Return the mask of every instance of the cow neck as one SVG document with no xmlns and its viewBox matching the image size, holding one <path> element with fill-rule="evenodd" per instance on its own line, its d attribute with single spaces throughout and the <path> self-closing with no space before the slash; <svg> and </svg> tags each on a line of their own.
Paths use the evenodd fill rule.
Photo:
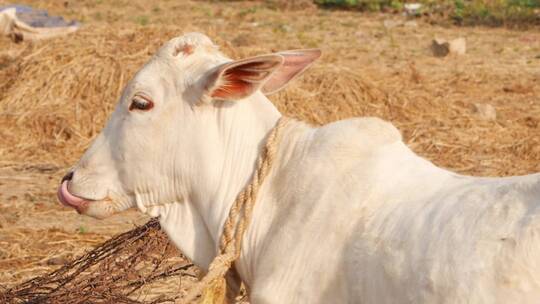
<svg viewBox="0 0 540 304">
<path fill-rule="evenodd" d="M 225 276 L 227 272 L 232 266 L 233 262 L 240 256 L 243 236 L 250 223 L 252 213 L 257 197 L 258 192 L 266 177 L 270 172 L 278 150 L 279 144 L 283 135 L 283 131 L 290 120 L 288 117 L 283 116 L 278 121 L 276 125 L 267 137 L 265 145 L 257 161 L 257 166 L 250 183 L 238 194 L 230 210 L 227 218 L 223 227 L 223 231 L 221 235 L 218 254 L 210 264 L 208 274 L 195 286 L 194 286 L 188 295 L 186 303 L 190 303 L 202 294 L 203 298 L 202 303 L 222 303 L 224 299 L 226 290 L 226 283 Z"/>
</svg>

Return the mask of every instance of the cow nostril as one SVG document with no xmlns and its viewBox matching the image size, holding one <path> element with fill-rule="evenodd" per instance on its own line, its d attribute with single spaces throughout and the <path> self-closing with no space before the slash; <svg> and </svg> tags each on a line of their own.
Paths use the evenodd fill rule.
<svg viewBox="0 0 540 304">
<path fill-rule="evenodd" d="M 63 177 L 61 183 L 63 183 L 65 181 L 70 181 L 73 177 L 73 171 L 70 172 Z"/>
</svg>

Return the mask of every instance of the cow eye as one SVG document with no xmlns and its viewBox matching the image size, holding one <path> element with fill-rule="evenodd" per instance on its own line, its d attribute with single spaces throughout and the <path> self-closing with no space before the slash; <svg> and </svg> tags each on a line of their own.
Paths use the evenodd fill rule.
<svg viewBox="0 0 540 304">
<path fill-rule="evenodd" d="M 135 95 L 132 99 L 129 108 L 130 111 L 134 110 L 147 111 L 153 108 L 154 104 L 153 103 L 148 97 L 139 95 Z"/>
</svg>

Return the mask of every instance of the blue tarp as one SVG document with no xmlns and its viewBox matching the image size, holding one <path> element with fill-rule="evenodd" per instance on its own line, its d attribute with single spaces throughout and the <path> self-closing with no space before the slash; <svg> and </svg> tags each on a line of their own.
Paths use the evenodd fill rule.
<svg viewBox="0 0 540 304">
<path fill-rule="evenodd" d="M 16 8 L 16 14 L 18 19 L 28 25 L 34 27 L 47 28 L 60 27 L 75 26 L 79 26 L 79 23 L 75 21 L 68 22 L 59 16 L 50 16 L 47 11 L 43 10 L 35 9 L 31 7 L 23 5 L 11 5 L 0 7 L 0 12 L 6 9 L 12 8 Z"/>
</svg>

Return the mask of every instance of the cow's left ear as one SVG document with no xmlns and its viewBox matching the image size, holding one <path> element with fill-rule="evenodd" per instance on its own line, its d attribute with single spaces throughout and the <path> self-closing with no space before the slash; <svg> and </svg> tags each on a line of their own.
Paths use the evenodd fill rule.
<svg viewBox="0 0 540 304">
<path fill-rule="evenodd" d="M 220 100 L 237 100 L 245 98 L 249 96 L 259 89 L 266 95 L 272 94 L 282 89 L 292 80 L 298 76 L 303 72 L 317 59 L 321 56 L 321 51 L 317 49 L 309 49 L 305 50 L 300 50 L 286 51 L 268 55 L 259 56 L 231 62 L 223 64 L 215 69 L 210 74 L 205 80 L 205 99 Z"/>
<path fill-rule="evenodd" d="M 212 71 L 205 81 L 206 92 L 205 97 L 215 100 L 237 100 L 245 98 L 249 96 L 261 88 L 270 77 L 284 62 L 284 57 L 276 54 L 259 56 L 231 62 L 223 64 Z"/>
<path fill-rule="evenodd" d="M 266 96 L 277 92 L 282 89 L 291 81 L 303 73 L 306 69 L 310 67 L 312 63 L 320 57 L 322 53 L 320 49 L 307 49 L 303 50 L 294 50 L 276 53 L 284 57 L 284 63 L 277 69 L 265 83 L 261 90 Z"/>
</svg>

